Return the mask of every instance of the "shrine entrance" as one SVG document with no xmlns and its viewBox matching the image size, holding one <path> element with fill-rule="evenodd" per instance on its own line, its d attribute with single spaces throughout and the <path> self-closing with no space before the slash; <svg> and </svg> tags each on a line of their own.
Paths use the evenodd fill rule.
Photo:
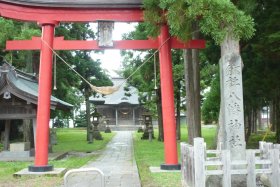
<svg viewBox="0 0 280 187">
<path fill-rule="evenodd" d="M 50 101 L 52 78 L 52 60 L 53 50 L 103 50 L 108 47 L 111 49 L 138 49 L 142 50 L 155 49 L 159 49 L 161 91 L 162 97 L 162 110 L 164 134 L 164 145 L 165 163 L 161 165 L 161 169 L 170 170 L 180 169 L 180 165 L 178 159 L 176 137 L 176 129 L 174 103 L 171 52 L 171 49 L 200 49 L 205 47 L 205 42 L 202 40 L 193 40 L 183 43 L 170 36 L 168 26 L 164 24 L 161 26 L 160 35 L 157 39 L 139 40 L 125 40 L 108 42 L 103 43 L 95 40 L 89 41 L 68 41 L 61 37 L 54 37 L 55 27 L 61 22 L 97 22 L 100 20 L 114 22 L 143 22 L 143 13 L 141 0 L 135 0 L 109 1 L 82 1 L 82 2 L 70 0 L 50 1 L 52 2 L 42 0 L 24 1 L 4 0 L 0 2 L 0 16 L 11 19 L 26 21 L 37 22 L 42 28 L 42 33 L 41 38 L 33 36 L 32 40 L 18 41 L 7 41 L 6 50 L 40 50 L 39 89 L 37 120 L 35 158 L 34 165 L 29 167 L 29 171 L 36 172 L 52 171 L 54 167 L 48 164 L 49 121 L 50 117 Z"/>
</svg>

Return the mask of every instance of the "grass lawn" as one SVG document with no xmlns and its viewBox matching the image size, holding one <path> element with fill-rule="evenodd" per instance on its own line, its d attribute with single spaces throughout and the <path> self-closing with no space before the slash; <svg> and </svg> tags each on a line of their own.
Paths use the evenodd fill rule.
<svg viewBox="0 0 280 187">
<path fill-rule="evenodd" d="M 82 129 L 57 129 L 58 144 L 52 147 L 54 152 L 66 152 L 70 151 L 81 152 L 92 152 L 97 151 L 103 149 L 110 140 L 111 140 L 115 133 L 102 133 L 104 140 L 102 141 L 96 141 L 92 144 L 88 144 L 85 140 L 86 135 L 86 131 Z M 47 187 L 60 186 L 63 182 L 63 177 L 50 177 L 46 176 L 42 177 L 33 177 L 35 176 L 28 177 L 14 178 L 13 175 L 16 172 L 33 164 L 33 162 L 0 162 L 0 186 L 20 186 L 37 187 L 42 186 Z M 71 156 L 61 160 L 55 161 L 51 161 L 48 163 L 57 168 L 68 168 L 66 169 L 78 168 L 86 164 L 88 161 L 96 159 L 98 155 L 92 155 L 83 157 Z"/>
</svg>

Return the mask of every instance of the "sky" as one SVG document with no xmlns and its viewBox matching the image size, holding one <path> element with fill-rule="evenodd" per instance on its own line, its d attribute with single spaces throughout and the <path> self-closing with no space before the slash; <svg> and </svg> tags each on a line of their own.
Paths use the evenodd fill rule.
<svg viewBox="0 0 280 187">
<path fill-rule="evenodd" d="M 106 69 L 111 77 L 119 77 L 115 71 L 120 69 L 121 67 L 121 61 L 122 59 L 120 54 L 120 50 L 114 49 L 107 49 L 103 52 L 105 53 L 92 53 L 91 56 L 94 60 L 99 59 L 100 59 L 101 63 L 101 67 L 104 69 Z M 137 23 L 115 23 L 114 27 L 113 36 L 113 40 L 121 40 L 123 34 L 128 33 L 134 30 Z M 96 29 L 97 31 L 97 24 L 93 25 L 93 29 Z"/>
</svg>

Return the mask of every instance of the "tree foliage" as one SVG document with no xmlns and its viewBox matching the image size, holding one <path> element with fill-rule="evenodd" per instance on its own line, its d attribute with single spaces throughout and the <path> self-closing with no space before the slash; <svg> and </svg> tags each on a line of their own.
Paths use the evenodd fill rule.
<svg viewBox="0 0 280 187">
<path fill-rule="evenodd" d="M 256 35 L 249 42 L 241 44 L 242 48 L 242 53 L 244 64 L 243 76 L 244 88 L 244 103 L 245 107 L 246 123 L 248 127 L 255 124 L 257 119 L 249 119 L 252 114 L 261 110 L 265 106 L 270 106 L 272 130 L 276 130 L 276 137 L 278 142 L 280 142 L 280 129 L 279 110 L 277 113 L 277 109 L 279 105 L 279 93 L 280 85 L 278 81 L 280 73 L 279 61 L 280 57 L 279 52 L 280 40 L 278 19 L 280 15 L 279 13 L 280 7 L 278 1 L 274 0 L 260 1 L 262 0 L 251 0 L 249 5 L 246 7 L 252 7 L 250 11 L 256 23 Z M 253 133 L 255 128 L 249 128 Z M 239 2 L 237 5 L 240 6 Z"/>
<path fill-rule="evenodd" d="M 218 121 L 220 105 L 220 90 L 219 75 L 217 72 L 212 79 L 209 92 L 208 91 L 205 95 L 205 99 L 203 103 L 201 113 L 202 111 L 202 118 L 205 124 L 207 124 Z"/>
<path fill-rule="evenodd" d="M 211 36 L 218 45 L 222 42 L 228 32 L 233 32 L 234 36 L 237 40 L 242 39 L 249 39 L 253 36 L 255 29 L 253 19 L 242 11 L 238 10 L 236 6 L 231 2 L 227 0 L 144 0 L 145 16 L 145 20 L 150 29 L 149 35 L 155 36 L 159 34 L 159 25 L 166 21 L 170 28 L 171 34 L 177 36 L 182 39 L 185 40 L 189 39 L 190 24 L 194 21 L 199 21 L 200 31 L 205 34 Z"/>
</svg>

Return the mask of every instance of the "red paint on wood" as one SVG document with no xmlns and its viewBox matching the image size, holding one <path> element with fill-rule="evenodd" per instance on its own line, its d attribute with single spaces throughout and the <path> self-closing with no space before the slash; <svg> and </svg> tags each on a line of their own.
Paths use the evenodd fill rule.
<svg viewBox="0 0 280 187">
<path fill-rule="evenodd" d="M 66 40 L 62 37 L 56 37 L 54 40 L 53 49 L 56 50 L 102 50 L 107 48 L 100 48 L 97 41 L 95 40 L 84 41 L 80 40 Z M 158 41 L 159 40 L 154 40 L 148 39 L 150 40 L 126 40 L 114 41 L 114 45 L 111 49 L 131 49 L 140 50 L 157 49 L 160 47 Z M 24 40 L 6 41 L 6 50 L 39 50 L 41 47 L 41 39 L 38 37 L 33 37 L 32 40 Z M 177 49 L 190 48 L 196 48 L 201 49 L 205 47 L 205 40 L 193 40 L 183 43 L 174 38 L 171 38 L 171 48 Z"/>
<path fill-rule="evenodd" d="M 143 10 L 135 8 L 133 9 L 112 9 L 114 8 L 106 9 L 96 9 L 90 8 L 92 9 L 80 8 L 53 8 L 25 6 L 7 4 L 2 2 L 0 5 L 0 15 L 3 17 L 19 20 L 26 21 L 32 21 L 42 23 L 48 22 L 51 20 L 61 22 L 94 22 L 100 20 L 108 20 L 122 22 L 136 22 L 143 21 Z"/>
<path fill-rule="evenodd" d="M 88 41 L 70 41 L 60 40 L 56 39 L 54 45 L 54 49 L 57 50 L 95 50 L 114 49 L 155 49 L 158 47 L 158 43 L 157 40 L 127 40 L 113 41 L 114 45 L 113 47 L 103 48 L 98 46 L 98 41 L 94 40 Z"/>
<path fill-rule="evenodd" d="M 6 41 L 6 50 L 40 50 L 41 48 L 41 38 L 39 37 L 32 37 L 32 39 L 30 40 L 20 40 Z"/>
<path fill-rule="evenodd" d="M 161 29 L 161 34 L 159 38 L 161 45 L 164 44 L 161 48 L 159 52 L 160 66 L 160 78 L 161 86 L 162 108 L 163 123 L 164 135 L 164 146 L 165 164 L 172 165 L 177 165 L 178 163 L 177 145 L 176 140 L 176 125 L 175 118 L 174 95 L 173 79 L 172 70 L 171 47 L 171 42 L 167 40 L 170 37 L 167 25 L 163 25 Z"/>
<path fill-rule="evenodd" d="M 50 109 L 51 87 L 52 83 L 52 52 L 50 48 L 46 44 L 42 44 L 40 58 L 39 80 L 38 97 L 37 120 L 36 135 L 35 162 L 35 166 L 44 166 L 48 165 L 48 155 L 49 135 L 49 131 Z M 54 25 L 42 25 L 42 38 L 49 46 L 53 46 L 54 30 Z"/>
</svg>

